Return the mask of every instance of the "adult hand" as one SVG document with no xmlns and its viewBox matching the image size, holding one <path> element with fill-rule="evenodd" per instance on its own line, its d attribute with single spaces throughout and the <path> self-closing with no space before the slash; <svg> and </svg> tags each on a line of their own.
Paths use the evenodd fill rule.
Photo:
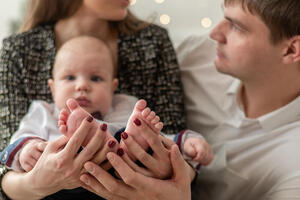
<svg viewBox="0 0 300 200">
<path fill-rule="evenodd" d="M 122 132 L 122 140 L 125 145 L 132 155 L 143 164 L 147 168 L 140 167 L 133 162 L 127 155 L 124 155 L 123 158 L 129 166 L 137 172 L 147 176 L 152 177 L 163 179 L 171 177 L 172 173 L 172 169 L 170 161 L 170 149 L 174 142 L 160 135 L 158 136 L 147 124 L 143 123 L 141 125 L 136 127 L 141 135 L 147 142 L 153 151 L 153 154 L 151 155 L 144 151 L 138 143 L 128 134 Z"/>
<path fill-rule="evenodd" d="M 35 188 L 35 193 L 38 193 L 41 197 L 49 195 L 54 193 L 62 189 L 70 189 L 75 188 L 80 186 L 79 176 L 85 162 L 91 159 L 96 152 L 102 147 L 105 135 L 99 127 L 96 133 L 84 149 L 79 153 L 78 152 L 85 138 L 91 127 L 91 123 L 84 119 L 80 126 L 75 132 L 73 136 L 69 140 L 67 137 L 63 136 L 53 142 L 49 142 L 40 158 L 33 169 L 27 174 L 25 175 L 29 177 L 30 182 Z"/>
<path fill-rule="evenodd" d="M 131 169 L 119 156 L 112 152 L 107 154 L 108 159 L 120 176 L 122 180 L 117 180 L 100 167 L 92 162 L 87 162 L 84 166 L 89 173 L 81 176 L 80 179 L 84 182 L 83 187 L 99 195 L 100 196 L 109 200 L 123 200 L 128 199 L 132 200 L 136 199 L 153 200 L 167 200 L 171 199 L 176 200 L 187 200 L 191 199 L 190 183 L 195 174 L 191 172 L 190 166 L 186 163 L 181 155 L 177 145 L 173 145 L 171 149 L 171 162 L 173 169 L 173 175 L 171 179 L 163 180 L 153 178 L 145 176 Z"/>
<path fill-rule="evenodd" d="M 110 169 L 112 167 L 110 163 L 107 160 L 106 156 L 108 152 L 117 152 L 120 146 L 118 142 L 111 134 L 107 134 L 103 132 L 102 134 L 106 135 L 105 142 L 106 144 L 101 148 L 98 151 L 93 157 L 91 160 L 93 162 L 97 164 L 106 170 Z M 102 131 L 108 131 L 107 129 L 103 130 L 102 128 Z M 83 170 L 82 173 L 87 171 Z"/>
</svg>

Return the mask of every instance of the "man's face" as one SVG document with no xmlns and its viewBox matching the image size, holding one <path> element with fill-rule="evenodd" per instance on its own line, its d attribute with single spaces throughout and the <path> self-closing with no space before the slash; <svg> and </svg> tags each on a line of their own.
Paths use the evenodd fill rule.
<svg viewBox="0 0 300 200">
<path fill-rule="evenodd" d="M 243 10 L 240 4 L 235 4 L 224 7 L 224 19 L 214 28 L 210 34 L 210 37 L 217 42 L 217 56 L 214 62 L 218 71 L 231 75 L 244 81 L 251 81 L 260 82 L 266 79 L 267 76 L 271 76 L 273 70 L 279 70 L 278 64 L 281 62 L 282 50 L 280 44 L 273 45 L 270 40 L 270 32 L 268 28 L 259 17 L 259 16 L 251 14 L 247 9 Z"/>
</svg>

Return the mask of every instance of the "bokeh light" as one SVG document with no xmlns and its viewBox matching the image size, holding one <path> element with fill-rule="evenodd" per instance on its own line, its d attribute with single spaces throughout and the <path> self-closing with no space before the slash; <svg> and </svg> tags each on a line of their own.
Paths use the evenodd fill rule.
<svg viewBox="0 0 300 200">
<path fill-rule="evenodd" d="M 169 24 L 171 19 L 169 15 L 164 14 L 160 16 L 160 23 L 164 25 L 165 25 Z"/>
<path fill-rule="evenodd" d="M 164 2 L 166 0 L 155 0 L 156 3 L 160 4 Z"/>
<path fill-rule="evenodd" d="M 136 4 L 136 0 L 130 0 L 130 5 L 135 5 Z"/>
<path fill-rule="evenodd" d="M 201 20 L 201 25 L 205 28 L 210 28 L 212 24 L 212 20 L 210 18 L 206 17 Z"/>
</svg>

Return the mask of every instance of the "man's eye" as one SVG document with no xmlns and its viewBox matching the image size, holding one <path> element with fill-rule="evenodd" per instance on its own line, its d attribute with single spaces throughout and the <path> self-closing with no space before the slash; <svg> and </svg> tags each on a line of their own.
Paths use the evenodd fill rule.
<svg viewBox="0 0 300 200">
<path fill-rule="evenodd" d="M 232 25 L 232 29 L 236 31 L 241 31 L 241 28 L 240 27 L 236 25 Z"/>
<path fill-rule="evenodd" d="M 99 76 L 92 76 L 91 79 L 91 81 L 98 82 L 102 80 Z"/>
<path fill-rule="evenodd" d="M 64 78 L 67 80 L 75 80 L 75 76 L 71 75 L 69 75 Z"/>
</svg>

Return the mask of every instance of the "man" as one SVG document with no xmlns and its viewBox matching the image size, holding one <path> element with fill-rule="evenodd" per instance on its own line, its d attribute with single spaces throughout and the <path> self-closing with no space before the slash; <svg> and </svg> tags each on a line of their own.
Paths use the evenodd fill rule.
<svg viewBox="0 0 300 200">
<path fill-rule="evenodd" d="M 300 199 L 300 96 L 300 11 L 300 1 L 296 0 L 224 0 L 224 19 L 210 32 L 210 37 L 217 42 L 217 56 L 214 61 L 217 71 L 234 77 L 229 85 L 219 85 L 220 92 L 215 92 L 203 107 L 215 107 L 214 112 L 210 111 L 211 121 L 220 120 L 217 128 L 206 128 L 203 122 L 201 127 L 206 130 L 203 134 L 214 149 L 216 156 L 214 163 L 207 168 L 203 168 L 198 180 L 197 193 L 192 195 L 202 200 L 209 199 L 231 200 L 236 199 L 250 200 L 259 199 Z M 205 76 L 214 76 L 213 71 L 205 74 Z M 208 94 L 202 98 L 208 98 Z"/>
<path fill-rule="evenodd" d="M 197 180 L 198 184 L 192 189 L 193 199 L 206 200 L 229 200 L 240 199 L 245 200 L 270 199 L 274 200 L 295 199 L 300 199 L 300 56 L 300 0 L 224 0 L 224 18 L 212 31 L 210 35 L 217 43 L 217 56 L 214 61 L 217 71 L 235 78 L 222 77 L 227 81 L 215 79 L 220 76 L 214 69 L 199 70 L 197 75 L 199 80 L 204 80 L 198 90 L 202 98 L 197 100 L 203 105 L 196 111 L 206 117 L 198 122 L 198 128 L 213 147 L 215 152 L 215 160 L 209 167 L 202 168 Z M 106 189 L 105 193 L 122 196 L 125 190 L 127 194 L 138 188 L 140 193 L 144 192 L 146 197 L 157 196 L 151 199 L 175 199 L 184 193 L 188 198 L 187 188 L 179 183 L 187 183 L 188 179 L 182 179 L 184 173 L 188 178 L 188 173 L 178 156 L 178 162 L 174 161 L 174 150 L 172 164 L 175 171 L 175 176 L 168 180 L 161 181 L 144 177 L 126 167 L 120 158 L 115 155 L 109 155 L 110 160 L 123 179 L 128 181 L 129 189 L 122 187 L 118 188 L 116 182 L 94 170 L 93 176 L 97 178 Z M 93 183 L 88 185 L 97 190 L 95 179 Z M 182 173 L 178 169 L 179 165 L 183 168 Z M 118 189 L 122 192 L 110 192 Z M 190 60 L 189 65 L 195 64 Z"/>
</svg>

